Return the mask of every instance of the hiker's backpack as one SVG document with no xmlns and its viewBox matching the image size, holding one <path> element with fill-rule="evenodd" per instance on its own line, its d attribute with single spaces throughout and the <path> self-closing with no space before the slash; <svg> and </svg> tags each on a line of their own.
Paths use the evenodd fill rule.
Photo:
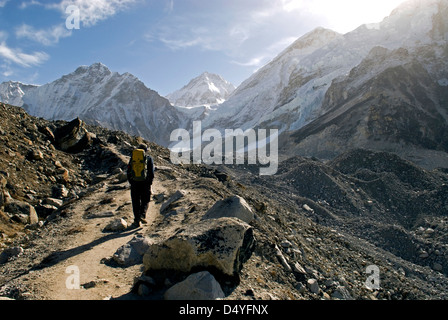
<svg viewBox="0 0 448 320">
<path fill-rule="evenodd" d="M 130 168 L 131 180 L 136 181 L 146 181 L 148 175 L 147 166 L 147 158 L 143 149 L 134 149 L 132 153 Z"/>
</svg>

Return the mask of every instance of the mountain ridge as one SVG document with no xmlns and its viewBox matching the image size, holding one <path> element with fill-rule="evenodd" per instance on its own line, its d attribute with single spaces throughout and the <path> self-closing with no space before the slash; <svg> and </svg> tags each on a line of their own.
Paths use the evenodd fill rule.
<svg viewBox="0 0 448 320">
<path fill-rule="evenodd" d="M 190 108 L 201 107 L 209 107 L 218 105 L 224 102 L 232 93 L 236 89 L 234 85 L 224 79 L 220 76 L 206 71 L 189 81 L 190 82 L 180 89 L 173 92 L 167 95 L 166 98 L 175 106 Z"/>
</svg>

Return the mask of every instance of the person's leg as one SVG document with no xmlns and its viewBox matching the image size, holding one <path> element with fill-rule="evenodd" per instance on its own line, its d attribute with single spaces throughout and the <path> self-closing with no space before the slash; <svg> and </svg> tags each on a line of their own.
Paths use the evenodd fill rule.
<svg viewBox="0 0 448 320">
<path fill-rule="evenodd" d="M 140 219 L 141 210 L 142 205 L 141 204 L 141 193 L 140 188 L 133 186 L 131 186 L 131 196 L 133 209 L 134 219 L 134 224 L 138 224 Z"/>
<path fill-rule="evenodd" d="M 141 199 L 140 216 L 140 220 L 144 222 L 146 222 L 146 215 L 149 207 L 149 203 L 151 198 L 151 191 L 150 187 L 147 187 L 142 190 Z"/>
</svg>

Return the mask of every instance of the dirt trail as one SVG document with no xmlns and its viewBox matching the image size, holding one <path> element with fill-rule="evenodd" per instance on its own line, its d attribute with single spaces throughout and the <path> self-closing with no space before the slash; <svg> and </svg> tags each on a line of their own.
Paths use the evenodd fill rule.
<svg viewBox="0 0 448 320">
<path fill-rule="evenodd" d="M 124 218 L 130 226 L 133 220 L 132 209 L 129 189 L 127 183 L 118 186 L 124 189 L 107 192 L 109 186 L 107 182 L 99 189 L 89 196 L 75 203 L 69 209 L 72 213 L 66 223 L 70 223 L 73 227 L 66 232 L 66 236 L 55 239 L 60 245 L 57 251 L 44 260 L 43 267 L 29 273 L 28 277 L 40 299 L 49 300 L 99 300 L 111 298 L 118 298 L 129 294 L 135 277 L 141 274 L 142 265 L 140 264 L 126 268 L 112 267 L 102 263 L 102 259 L 111 257 L 119 247 L 127 243 L 137 234 L 143 234 L 153 227 L 159 213 L 159 205 L 151 201 L 147 216 L 148 224 L 136 229 L 130 229 L 120 232 L 103 232 L 104 227 L 112 220 L 118 218 Z M 113 212 L 114 216 L 91 218 L 86 218 L 86 214 L 100 214 L 107 212 Z M 80 288 L 76 289 L 71 289 L 72 280 L 78 271 Z M 163 187 L 158 185 L 153 192 L 163 192 Z M 107 204 L 98 205 L 102 202 Z"/>
</svg>

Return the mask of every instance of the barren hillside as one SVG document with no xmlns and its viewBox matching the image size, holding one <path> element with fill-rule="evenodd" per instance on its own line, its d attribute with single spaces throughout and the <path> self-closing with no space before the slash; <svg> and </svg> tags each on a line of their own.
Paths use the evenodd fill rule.
<svg viewBox="0 0 448 320">
<path fill-rule="evenodd" d="M 448 290 L 447 191 L 448 174 L 443 170 L 427 171 L 390 154 L 354 150 L 330 163 L 298 157 L 284 161 L 275 177 L 259 177 L 257 168 L 247 166 L 213 167 L 201 165 L 175 166 L 170 163 L 168 150 L 149 142 L 156 167 L 156 176 L 147 225 L 134 230 L 128 227 L 132 219 L 129 185 L 123 173 L 130 151 L 141 142 L 140 138 L 76 122 L 71 124 L 81 136 L 69 151 L 62 151 L 61 137 L 67 122 L 51 122 L 29 116 L 20 108 L 1 104 L 0 135 L 2 146 L 0 150 L 1 205 L 0 296 L 16 299 L 37 300 L 78 299 L 90 300 L 111 299 L 170 299 L 176 286 L 205 271 L 213 275 L 206 286 L 213 286 L 210 297 L 232 300 L 407 299 L 446 299 Z M 237 198 L 239 211 L 250 212 L 249 219 L 229 215 L 232 211 L 220 212 L 221 216 L 210 218 L 210 209 L 217 203 L 229 203 Z M 175 259 L 180 252 L 175 248 L 186 248 L 181 259 Z M 79 274 L 79 285 L 72 279 Z"/>
</svg>

